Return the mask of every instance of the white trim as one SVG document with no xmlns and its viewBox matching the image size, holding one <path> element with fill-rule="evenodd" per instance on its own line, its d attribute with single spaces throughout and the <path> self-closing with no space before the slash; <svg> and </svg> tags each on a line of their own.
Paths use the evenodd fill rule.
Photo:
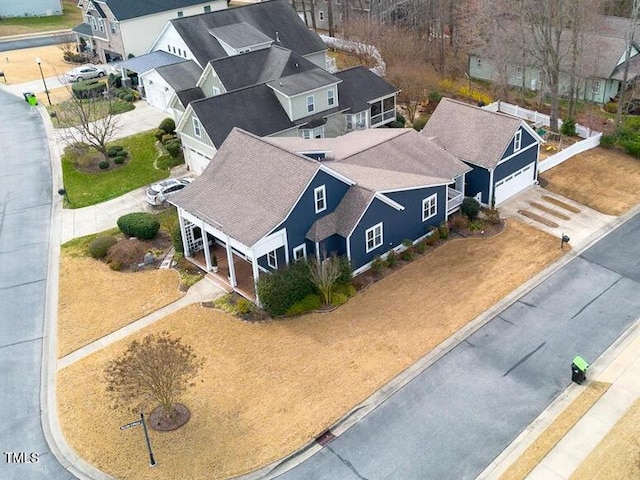
<svg viewBox="0 0 640 480">
<path fill-rule="evenodd" d="M 367 101 L 370 106 L 374 103 L 378 101 L 383 100 L 392 96 L 397 98 L 397 94 L 401 91 L 399 90 L 390 94 L 371 100 Z M 396 103 L 396 109 L 397 107 L 397 101 Z"/>
<path fill-rule="evenodd" d="M 422 222 L 424 222 L 431 218 L 437 216 L 438 210 L 438 206 L 437 193 L 435 193 L 426 198 L 422 199 Z M 430 212 L 433 210 L 433 213 Z M 425 217 L 425 213 L 427 214 Z"/>
<path fill-rule="evenodd" d="M 310 114 L 315 112 L 315 97 L 312 93 L 311 95 L 307 95 L 305 100 L 306 102 L 306 111 L 309 115 Z M 311 99 L 311 103 L 310 104 L 309 99 Z"/>
<path fill-rule="evenodd" d="M 455 180 L 455 177 L 450 181 L 440 183 L 416 186 L 401 188 L 392 189 L 386 190 L 381 190 L 377 193 L 384 194 L 398 192 L 416 190 L 427 188 L 437 187 L 442 186 L 447 186 Z M 472 169 L 468 170 L 472 172 Z M 487 167 L 482 167 L 485 168 Z M 463 175 L 465 174 L 460 174 Z"/>
<path fill-rule="evenodd" d="M 348 241 L 359 224 L 363 217 L 366 213 L 371 205 L 371 204 L 376 197 L 376 195 L 372 196 L 367 205 L 363 210 L 362 214 L 361 214 L 351 230 L 347 236 L 347 241 Z"/>
<path fill-rule="evenodd" d="M 501 160 L 496 164 L 496 167 L 501 164 L 506 162 L 524 152 L 528 150 L 536 145 L 540 145 L 536 142 L 532 143 L 526 147 L 519 150 L 519 151 L 515 152 Z M 482 167 L 486 169 L 488 167 Z"/>
<path fill-rule="evenodd" d="M 277 251 L 276 249 L 266 253 L 267 261 L 267 265 L 271 268 L 275 270 L 278 268 Z M 273 259 L 273 264 L 272 262 Z"/>
<path fill-rule="evenodd" d="M 356 182 L 343 175 L 339 173 L 327 166 L 323 164 L 320 165 L 320 170 L 337 179 L 345 183 L 350 186 L 356 185 Z M 315 161 L 319 163 L 321 162 L 317 160 L 316 160 Z"/>
<path fill-rule="evenodd" d="M 199 119 L 196 115 L 192 115 L 191 118 L 193 129 L 193 131 L 195 138 L 200 139 L 202 138 L 202 125 Z"/>
<path fill-rule="evenodd" d="M 490 169 L 489 172 L 490 177 L 489 186 L 489 192 L 487 205 L 493 208 L 495 205 L 494 196 L 493 198 L 494 192 L 494 169 Z"/>
<path fill-rule="evenodd" d="M 393 208 L 399 211 L 401 211 L 405 209 L 405 207 L 383 194 L 379 192 L 375 192 L 374 197 Z"/>
<path fill-rule="evenodd" d="M 380 222 L 365 230 L 365 248 L 367 254 L 374 250 L 384 245 L 384 231 L 383 222 Z M 375 244 L 371 247 L 369 247 L 369 232 L 373 233 L 372 240 Z M 375 239 L 379 236 L 379 242 L 380 243 L 375 243 Z M 379 229 L 379 235 L 377 234 L 376 230 Z"/>
<path fill-rule="evenodd" d="M 323 212 L 327 209 L 327 202 L 326 185 L 322 185 L 314 189 L 314 206 L 316 214 Z M 323 203 L 319 208 L 319 202 Z"/>
<path fill-rule="evenodd" d="M 306 243 L 303 243 L 293 249 L 293 258 L 294 262 L 299 260 L 302 259 L 306 259 L 307 257 L 306 247 Z M 302 252 L 302 257 L 298 258 L 296 258 L 298 252 Z"/>
<path fill-rule="evenodd" d="M 513 152 L 514 154 L 521 151 L 522 141 L 522 130 L 518 129 L 515 134 L 514 137 L 514 145 Z"/>
</svg>

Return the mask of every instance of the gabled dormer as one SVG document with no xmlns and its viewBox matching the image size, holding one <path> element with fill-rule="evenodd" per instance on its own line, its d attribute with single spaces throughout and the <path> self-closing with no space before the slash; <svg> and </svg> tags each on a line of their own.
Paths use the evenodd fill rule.
<svg viewBox="0 0 640 480">
<path fill-rule="evenodd" d="M 310 71 L 303 72 L 266 83 L 272 90 L 291 121 L 295 121 L 307 117 L 334 109 L 338 107 L 338 85 L 341 80 L 318 67 Z"/>
<path fill-rule="evenodd" d="M 210 97 L 226 93 L 227 89 L 220 78 L 211 62 L 206 65 L 201 76 L 196 85 L 196 87 L 201 88 L 206 97 Z"/>
<path fill-rule="evenodd" d="M 267 48 L 275 41 L 246 22 L 239 22 L 228 25 L 208 29 L 208 33 L 218 41 L 228 56 L 232 56 L 257 50 Z"/>
</svg>

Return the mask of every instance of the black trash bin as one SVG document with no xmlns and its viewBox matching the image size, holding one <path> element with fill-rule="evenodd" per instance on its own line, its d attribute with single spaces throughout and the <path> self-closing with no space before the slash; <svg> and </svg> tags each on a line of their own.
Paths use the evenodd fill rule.
<svg viewBox="0 0 640 480">
<path fill-rule="evenodd" d="M 573 360 L 571 365 L 572 373 L 572 381 L 581 384 L 586 378 L 586 371 L 590 365 L 580 356 L 576 356 Z"/>
</svg>

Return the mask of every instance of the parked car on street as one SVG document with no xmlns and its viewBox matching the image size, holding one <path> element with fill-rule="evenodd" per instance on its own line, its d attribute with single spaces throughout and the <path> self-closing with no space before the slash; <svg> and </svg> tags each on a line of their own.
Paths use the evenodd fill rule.
<svg viewBox="0 0 640 480">
<path fill-rule="evenodd" d="M 192 181 L 189 179 L 167 179 L 152 185 L 148 188 L 145 199 L 151 205 L 157 206 L 161 205 L 166 201 L 167 197 L 182 189 Z"/>
<path fill-rule="evenodd" d="M 106 75 L 106 69 L 102 66 L 90 64 L 86 64 L 75 68 L 69 71 L 65 75 L 66 79 L 71 82 L 88 80 L 94 78 L 102 77 Z"/>
</svg>

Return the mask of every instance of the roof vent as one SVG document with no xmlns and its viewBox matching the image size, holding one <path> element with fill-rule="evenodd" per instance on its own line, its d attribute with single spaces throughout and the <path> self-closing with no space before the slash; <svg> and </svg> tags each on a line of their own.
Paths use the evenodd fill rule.
<svg viewBox="0 0 640 480">
<path fill-rule="evenodd" d="M 277 31 L 275 32 L 276 42 L 280 43 L 279 32 Z"/>
</svg>

